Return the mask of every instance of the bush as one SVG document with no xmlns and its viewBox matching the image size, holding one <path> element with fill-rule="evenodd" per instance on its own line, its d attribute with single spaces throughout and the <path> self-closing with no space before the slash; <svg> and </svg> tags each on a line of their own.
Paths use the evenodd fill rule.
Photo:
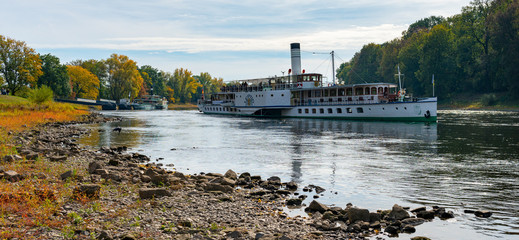
<svg viewBox="0 0 519 240">
<path fill-rule="evenodd" d="M 492 106 L 496 104 L 497 102 L 497 98 L 495 94 L 486 94 L 482 96 L 481 100 L 481 104 L 484 106 Z"/>
<path fill-rule="evenodd" d="M 54 95 L 53 91 L 47 86 L 43 85 L 39 88 L 38 88 L 31 90 L 29 96 L 29 100 L 34 103 L 39 104 L 46 102 L 49 102 L 53 100 L 53 95 Z"/>
</svg>

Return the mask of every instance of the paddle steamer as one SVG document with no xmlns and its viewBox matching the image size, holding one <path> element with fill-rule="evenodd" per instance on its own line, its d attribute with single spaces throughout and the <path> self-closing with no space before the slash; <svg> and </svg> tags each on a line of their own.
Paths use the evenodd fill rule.
<svg viewBox="0 0 519 240">
<path fill-rule="evenodd" d="M 437 97 L 417 98 L 407 93 L 399 84 L 391 83 L 370 83 L 343 85 L 339 84 L 323 84 L 323 76 L 318 73 L 301 73 L 300 43 L 291 43 L 292 68 L 292 75 L 287 76 L 256 79 L 240 80 L 222 87 L 220 92 L 211 95 L 209 99 L 200 99 L 197 104 L 199 111 L 209 114 L 221 114 L 247 116 L 272 117 L 321 118 L 359 120 L 437 122 Z"/>
</svg>

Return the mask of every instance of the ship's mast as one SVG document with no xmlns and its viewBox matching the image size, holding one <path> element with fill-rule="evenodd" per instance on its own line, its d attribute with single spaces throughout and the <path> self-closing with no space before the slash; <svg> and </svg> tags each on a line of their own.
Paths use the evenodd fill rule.
<svg viewBox="0 0 519 240">
<path fill-rule="evenodd" d="M 399 90 L 403 89 L 402 88 L 401 81 L 401 76 L 404 74 L 401 74 L 400 69 L 398 64 L 397 66 L 398 70 L 398 74 L 395 74 L 398 76 L 399 82 Z"/>
<path fill-rule="evenodd" d="M 334 51 L 331 51 L 332 65 L 332 69 L 333 81 L 334 86 L 335 84 L 336 77 L 335 73 L 334 60 Z"/>
</svg>

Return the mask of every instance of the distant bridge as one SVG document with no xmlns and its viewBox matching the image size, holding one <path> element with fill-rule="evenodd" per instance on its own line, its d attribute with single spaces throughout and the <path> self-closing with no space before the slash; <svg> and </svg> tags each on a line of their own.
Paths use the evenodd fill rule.
<svg viewBox="0 0 519 240">
<path fill-rule="evenodd" d="M 62 99 L 55 99 L 55 101 L 60 102 L 72 103 L 77 104 L 93 106 L 101 106 L 103 111 L 104 110 L 117 110 L 117 105 L 116 101 L 112 100 L 103 99 L 97 100 L 86 99 L 80 98 L 76 98 L 76 100 Z"/>
</svg>

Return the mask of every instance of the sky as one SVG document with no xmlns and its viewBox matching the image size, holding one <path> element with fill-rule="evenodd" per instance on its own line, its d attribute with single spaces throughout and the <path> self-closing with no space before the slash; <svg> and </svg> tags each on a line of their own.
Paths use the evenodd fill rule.
<svg viewBox="0 0 519 240">
<path fill-rule="evenodd" d="M 460 13 L 463 6 L 468 6 L 471 0 L 359 0 L 353 1 L 331 0 L 263 0 L 259 1 L 245 0 L 234 1 L 229 0 L 65 0 L 1 0 L 0 34 L 24 42 L 41 54 L 49 53 L 60 58 L 64 64 L 74 60 L 107 59 L 114 53 L 125 55 L 136 61 L 139 66 L 148 65 L 164 71 L 171 72 L 178 68 L 185 68 L 197 75 L 202 72 L 208 72 L 214 77 L 222 77 L 225 81 L 285 75 L 290 67 L 290 43 L 300 42 L 302 51 L 302 68 L 309 72 L 319 72 L 331 80 L 332 70 L 330 52 L 335 51 L 335 68 L 347 61 L 366 44 L 374 42 L 380 44 L 398 37 L 415 21 L 434 15 L 448 17 Z"/>
</svg>

